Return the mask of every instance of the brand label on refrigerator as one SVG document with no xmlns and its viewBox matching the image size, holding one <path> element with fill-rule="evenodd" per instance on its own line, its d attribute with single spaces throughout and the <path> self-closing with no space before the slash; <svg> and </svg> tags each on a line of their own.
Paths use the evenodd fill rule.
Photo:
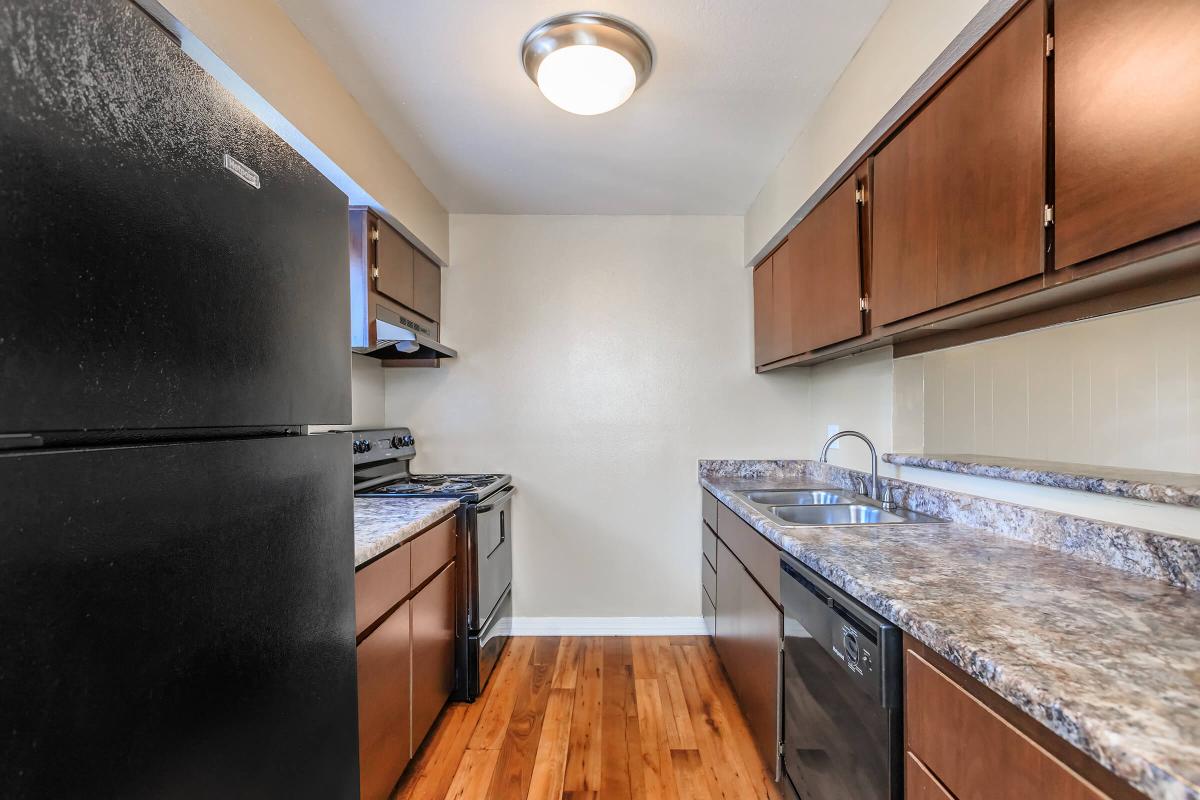
<svg viewBox="0 0 1200 800">
<path fill-rule="evenodd" d="M 224 167 L 245 182 L 257 189 L 262 187 L 258 173 L 253 170 L 249 167 L 228 154 L 224 154 Z"/>
</svg>

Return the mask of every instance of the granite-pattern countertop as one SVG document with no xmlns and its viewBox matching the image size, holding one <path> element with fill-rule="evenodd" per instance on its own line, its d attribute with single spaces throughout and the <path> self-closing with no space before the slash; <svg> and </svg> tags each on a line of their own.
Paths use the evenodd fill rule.
<svg viewBox="0 0 1200 800">
<path fill-rule="evenodd" d="M 894 464 L 1020 482 L 1175 505 L 1200 507 L 1200 475 L 1162 471 L 1112 467 L 972 454 L 889 454 L 883 456 L 884 461 Z"/>
<path fill-rule="evenodd" d="M 357 567 L 417 534 L 455 511 L 459 505 L 459 501 L 455 499 L 423 498 L 355 498 L 354 506 L 355 563 Z"/>
<path fill-rule="evenodd" d="M 781 528 L 732 493 L 746 488 L 787 488 L 814 483 L 790 478 L 725 477 L 701 474 L 700 483 L 767 538 L 961 668 L 1154 800 L 1200 800 L 1200 594 L 1125 573 L 1060 552 L 957 523 L 929 525 Z"/>
</svg>

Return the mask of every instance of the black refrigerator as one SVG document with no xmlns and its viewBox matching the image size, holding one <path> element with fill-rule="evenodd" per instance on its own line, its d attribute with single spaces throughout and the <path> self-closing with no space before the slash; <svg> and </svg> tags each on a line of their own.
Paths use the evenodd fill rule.
<svg viewBox="0 0 1200 800">
<path fill-rule="evenodd" d="M 358 796 L 351 447 L 341 435 L 307 435 L 307 425 L 350 422 L 346 197 L 181 51 L 174 39 L 131 0 L 0 0 L 0 566 L 0 798 L 350 798 Z"/>
</svg>

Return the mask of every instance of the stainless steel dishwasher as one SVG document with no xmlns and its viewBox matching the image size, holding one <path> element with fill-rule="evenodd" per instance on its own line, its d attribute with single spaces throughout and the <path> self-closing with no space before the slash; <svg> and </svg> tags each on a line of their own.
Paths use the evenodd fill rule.
<svg viewBox="0 0 1200 800">
<path fill-rule="evenodd" d="M 901 655 L 901 631 L 786 554 L 781 561 L 781 589 L 784 608 L 783 764 L 785 779 L 783 788 L 804 800 L 899 800 L 903 793 L 903 765 Z"/>
</svg>

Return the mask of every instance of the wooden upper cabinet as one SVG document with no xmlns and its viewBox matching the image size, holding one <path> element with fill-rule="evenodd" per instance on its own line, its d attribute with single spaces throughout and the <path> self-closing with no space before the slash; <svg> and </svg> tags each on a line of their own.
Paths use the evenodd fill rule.
<svg viewBox="0 0 1200 800">
<path fill-rule="evenodd" d="M 874 325 L 890 323 L 1039 274 L 1044 270 L 1045 126 L 1044 100 L 1045 70 L 1045 6 L 1032 1 L 1013 17 L 874 158 L 871 304 Z"/>
<path fill-rule="evenodd" d="M 939 155 L 932 109 L 926 108 L 911 120 L 873 159 L 871 284 L 869 290 L 873 325 L 890 323 L 935 307 L 937 299 L 937 237 L 938 169 Z"/>
<path fill-rule="evenodd" d="M 771 361 L 772 345 L 771 329 L 773 276 L 773 258 L 768 258 L 754 269 L 753 274 L 754 357 L 755 366 L 761 366 Z"/>
<path fill-rule="evenodd" d="M 377 272 L 375 278 L 375 288 L 378 292 L 412 309 L 414 301 L 414 247 L 389 225 L 372 216 L 371 218 L 373 267 Z"/>
<path fill-rule="evenodd" d="M 856 179 L 852 176 L 842 183 L 833 193 L 814 208 L 798 225 L 788 241 L 797 240 L 791 277 L 792 353 L 803 353 L 859 336 L 863 333 L 863 317 L 860 305 L 862 294 L 858 204 L 856 198 Z"/>
<path fill-rule="evenodd" d="M 1197 144 L 1200 114 L 1200 4 L 1196 0 L 1056 0 L 1054 7 L 1055 137 L 1055 266 L 1061 269 L 1200 221 L 1200 148 Z"/>
<path fill-rule="evenodd" d="M 797 317 L 799 310 L 794 305 L 794 293 L 793 288 L 796 284 L 799 267 L 798 260 L 801 248 L 799 238 L 794 230 L 772 256 L 773 262 L 769 344 L 770 360 L 774 361 L 789 357 L 796 353 L 794 332 L 800 321 Z"/>
<path fill-rule="evenodd" d="M 1045 4 L 1034 0 L 1009 21 L 946 86 L 933 102 L 935 137 L 940 149 L 936 305 L 944 305 L 1042 273 L 1045 268 L 1044 242 L 1045 168 Z"/>
<path fill-rule="evenodd" d="M 441 274 L 439 266 L 420 252 L 414 251 L 414 262 L 413 309 L 429 319 L 436 322 L 440 320 L 441 285 Z"/>
</svg>

